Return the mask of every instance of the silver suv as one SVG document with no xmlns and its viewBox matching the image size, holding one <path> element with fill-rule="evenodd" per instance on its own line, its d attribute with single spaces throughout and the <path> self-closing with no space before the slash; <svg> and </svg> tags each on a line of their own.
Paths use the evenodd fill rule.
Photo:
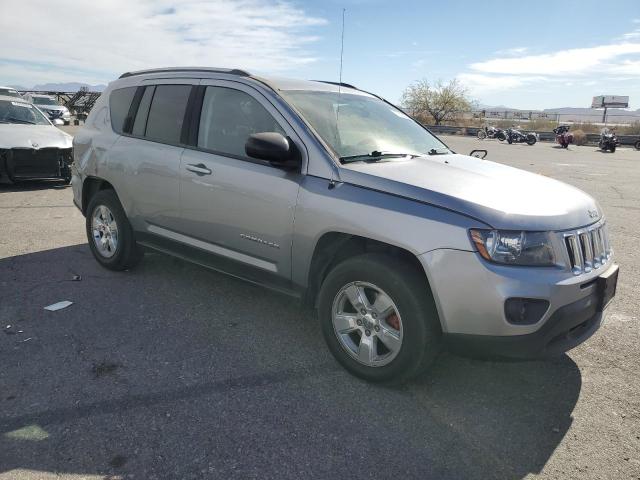
<svg viewBox="0 0 640 480">
<path fill-rule="evenodd" d="M 554 180 L 451 151 L 443 142 L 384 99 L 346 84 L 256 77 L 238 69 L 171 68 L 125 73 L 107 87 L 74 140 L 73 190 L 75 203 L 85 216 L 89 245 L 98 263 L 116 271 L 131 267 L 142 257 L 143 247 L 159 250 L 289 294 L 317 307 L 322 332 L 333 355 L 351 373 L 374 382 L 407 379 L 428 367 L 443 344 L 460 352 L 506 357 L 535 358 L 557 355 L 583 342 L 600 327 L 604 309 L 614 295 L 618 273 L 600 206 L 587 194 Z"/>
</svg>

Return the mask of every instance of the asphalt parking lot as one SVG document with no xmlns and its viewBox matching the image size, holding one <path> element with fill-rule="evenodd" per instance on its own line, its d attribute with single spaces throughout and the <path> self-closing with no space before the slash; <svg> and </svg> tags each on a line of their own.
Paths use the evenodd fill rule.
<svg viewBox="0 0 640 480">
<path fill-rule="evenodd" d="M 640 315 L 640 151 L 622 149 L 607 155 L 591 147 L 556 148 L 550 144 L 509 145 L 463 137 L 441 137 L 454 149 L 464 154 L 475 148 L 488 148 L 488 158 L 565 181 L 594 195 L 604 208 L 621 270 L 617 297 L 602 328 L 585 344 L 552 362 L 486 362 L 443 354 L 428 374 L 400 388 L 371 385 L 355 379 L 339 367 L 325 348 L 314 314 L 284 296 L 161 254 L 148 254 L 136 269 L 118 274 L 102 269 L 93 259 L 86 244 L 83 217 L 72 204 L 71 188 L 43 182 L 14 186 L 0 185 L 0 364 L 0 479 L 123 478 L 362 478 L 479 479 L 640 479 L 640 363 L 638 322 Z M 74 301 L 72 306 L 54 313 L 42 307 L 63 300 Z"/>
</svg>

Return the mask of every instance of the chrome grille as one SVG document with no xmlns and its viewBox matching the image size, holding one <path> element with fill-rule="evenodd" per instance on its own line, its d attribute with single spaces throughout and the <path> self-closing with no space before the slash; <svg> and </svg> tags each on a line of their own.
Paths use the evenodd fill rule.
<svg viewBox="0 0 640 480">
<path fill-rule="evenodd" d="M 564 235 L 565 243 L 567 249 L 572 270 L 575 274 L 586 273 L 598 268 L 606 263 L 611 255 L 611 250 L 605 225 L 603 223 L 598 225 L 570 233 Z"/>
</svg>

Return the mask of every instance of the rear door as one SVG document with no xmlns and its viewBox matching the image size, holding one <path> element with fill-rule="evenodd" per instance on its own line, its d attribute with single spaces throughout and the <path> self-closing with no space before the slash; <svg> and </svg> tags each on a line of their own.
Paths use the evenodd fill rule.
<svg viewBox="0 0 640 480">
<path fill-rule="evenodd" d="M 251 87 L 237 82 L 208 80 L 201 83 L 202 108 L 196 113 L 199 130 L 194 146 L 184 151 L 181 163 L 181 213 L 183 229 L 191 237 L 183 240 L 193 245 L 245 265 L 289 279 L 291 274 L 292 229 L 301 173 L 288 171 L 273 167 L 266 162 L 250 158 L 245 154 L 244 144 L 251 133 L 274 131 L 290 136 L 306 157 L 303 145 L 291 127 L 267 99 Z"/>
<path fill-rule="evenodd" d="M 184 149 L 182 138 L 188 100 L 195 80 L 170 79 L 150 82 L 136 89 L 129 117 L 124 121 L 123 134 L 111 150 L 110 156 L 111 168 L 120 168 L 123 174 L 123 180 L 127 186 L 128 200 L 127 211 L 135 229 L 153 232 L 157 228 L 179 229 L 180 216 L 179 209 L 179 193 L 180 159 Z"/>
</svg>

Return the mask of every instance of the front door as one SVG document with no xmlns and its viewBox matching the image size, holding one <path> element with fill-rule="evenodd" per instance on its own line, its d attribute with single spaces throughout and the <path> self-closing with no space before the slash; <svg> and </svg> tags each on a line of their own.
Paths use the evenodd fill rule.
<svg viewBox="0 0 640 480">
<path fill-rule="evenodd" d="M 249 134 L 276 131 L 295 139 L 295 133 L 272 105 L 258 92 L 243 84 L 227 81 L 209 81 L 204 92 L 196 148 L 184 150 L 181 162 L 181 208 L 182 230 L 189 236 L 177 239 L 242 264 L 290 279 L 292 236 L 295 208 L 301 174 L 276 168 L 265 162 L 249 158 L 245 153 L 244 146 Z"/>
</svg>

